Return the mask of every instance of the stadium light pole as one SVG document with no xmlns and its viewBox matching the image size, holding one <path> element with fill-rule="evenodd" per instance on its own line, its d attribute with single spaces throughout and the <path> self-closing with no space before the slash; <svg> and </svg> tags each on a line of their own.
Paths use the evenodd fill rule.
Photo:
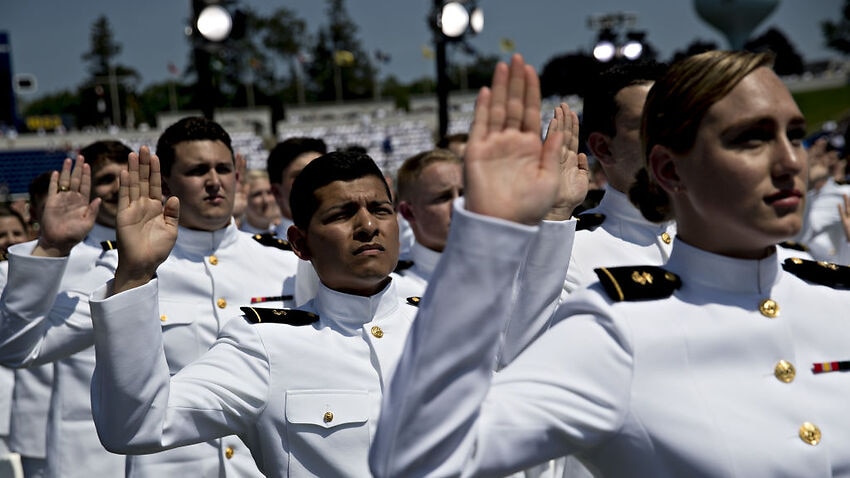
<svg viewBox="0 0 850 478">
<path fill-rule="evenodd" d="M 468 33 L 476 34 L 483 29 L 483 12 L 475 6 L 474 2 L 464 1 L 458 1 L 434 0 L 429 21 L 434 37 L 437 80 L 438 114 L 438 138 L 444 137 L 448 130 L 448 114 L 449 80 L 447 72 L 447 46 L 448 42 L 461 40 Z"/>
</svg>

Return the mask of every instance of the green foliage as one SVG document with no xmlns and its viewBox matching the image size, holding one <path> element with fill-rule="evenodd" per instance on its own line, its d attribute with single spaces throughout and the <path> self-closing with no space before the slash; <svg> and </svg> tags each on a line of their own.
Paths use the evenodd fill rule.
<svg viewBox="0 0 850 478">
<path fill-rule="evenodd" d="M 809 131 L 815 131 L 821 128 L 826 121 L 838 121 L 850 115 L 850 85 L 840 86 L 842 87 L 797 93 L 792 95 L 806 118 Z"/>
<path fill-rule="evenodd" d="M 850 54 L 850 0 L 845 0 L 842 10 L 842 17 L 836 21 L 822 21 L 821 28 L 828 47 L 843 54 Z"/>
</svg>

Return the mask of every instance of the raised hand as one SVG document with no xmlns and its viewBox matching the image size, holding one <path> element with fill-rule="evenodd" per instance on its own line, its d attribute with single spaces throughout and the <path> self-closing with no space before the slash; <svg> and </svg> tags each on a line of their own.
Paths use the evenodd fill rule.
<svg viewBox="0 0 850 478">
<path fill-rule="evenodd" d="M 91 186 L 91 174 L 90 167 L 81 155 L 77 157 L 72 170 L 72 161 L 69 157 L 64 160 L 61 172 L 54 171 L 51 176 L 44 208 L 41 218 L 41 233 L 37 244 L 32 254 L 37 256 L 54 257 L 67 256 L 72 248 L 84 239 L 94 225 L 100 203 L 99 198 L 89 202 Z"/>
<path fill-rule="evenodd" d="M 464 155 L 466 208 L 473 212 L 525 224 L 537 224 L 555 203 L 560 185 L 560 160 L 564 132 L 557 128 L 551 129 L 550 140 L 544 144 L 541 140 L 540 110 L 541 106 L 539 80 L 533 67 L 526 65 L 520 54 L 514 54 L 510 66 L 499 62 L 494 73 L 491 88 L 482 88 L 478 96 L 467 149 Z"/>
<path fill-rule="evenodd" d="M 546 142 L 554 140 L 553 130 L 560 130 L 562 134 L 560 170 L 560 185 L 557 200 L 546 216 L 546 219 L 555 220 L 565 220 L 570 218 L 574 209 L 585 199 L 589 185 L 590 175 L 587 157 L 584 153 L 578 153 L 579 139 L 579 123 L 577 115 L 565 103 L 561 103 L 554 111 L 554 121 L 550 122 L 549 128 L 547 132 Z"/>
<path fill-rule="evenodd" d="M 113 294 L 144 284 L 151 280 L 157 268 L 168 256 L 177 238 L 179 211 L 179 200 L 175 197 L 171 197 L 163 204 L 163 200 L 159 159 L 144 145 L 138 153 L 130 153 L 127 171 L 122 171 L 120 181 L 117 223 L 118 254 L 119 258 L 112 290 Z"/>
<path fill-rule="evenodd" d="M 235 161 L 237 177 L 237 184 L 235 193 L 234 206 L 232 214 L 237 221 L 241 220 L 242 216 L 247 208 L 249 187 L 248 183 L 245 180 L 245 174 L 247 167 L 247 161 L 243 154 L 237 153 L 235 156 Z"/>
</svg>

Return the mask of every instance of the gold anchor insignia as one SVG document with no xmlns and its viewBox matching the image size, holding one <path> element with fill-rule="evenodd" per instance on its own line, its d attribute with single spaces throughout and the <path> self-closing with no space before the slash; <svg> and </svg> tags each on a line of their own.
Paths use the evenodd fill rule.
<svg viewBox="0 0 850 478">
<path fill-rule="evenodd" d="M 279 316 L 284 316 L 288 313 L 287 312 L 286 310 L 275 309 L 274 311 L 273 309 L 273 314 Z"/>
<path fill-rule="evenodd" d="M 631 276 L 632 280 L 637 283 L 641 285 L 652 284 L 653 282 L 653 278 L 651 274 L 647 272 L 634 271 Z"/>
</svg>

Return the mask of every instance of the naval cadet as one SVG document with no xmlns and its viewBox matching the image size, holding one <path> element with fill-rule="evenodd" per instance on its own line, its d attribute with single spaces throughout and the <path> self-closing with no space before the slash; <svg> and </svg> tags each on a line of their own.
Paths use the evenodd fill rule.
<svg viewBox="0 0 850 478">
<path fill-rule="evenodd" d="M 506 302 L 467 278 L 483 274 L 499 276 L 519 263 L 503 253 L 472 261 L 455 251 L 452 239 L 465 237 L 464 222 L 454 219 L 444 267 L 431 283 L 440 300 L 425 301 L 382 407 L 385 411 L 373 445 L 371 464 L 375 476 L 493 476 L 564 454 L 573 454 L 603 476 L 796 476 L 819 477 L 850 476 L 850 420 L 844 412 L 850 381 L 846 374 L 848 323 L 839 319 L 850 304 L 848 268 L 802 260 L 782 259 L 774 245 L 801 230 L 806 179 L 805 120 L 784 84 L 773 72 L 769 55 L 715 51 L 683 59 L 657 80 L 646 100 L 642 135 L 653 194 L 665 194 L 678 227 L 671 258 L 665 266 L 600 268 L 596 285 L 571 295 L 559 308 L 554 325 L 497 375 L 489 374 L 489 361 L 506 314 L 494 315 Z M 527 210 L 495 209 L 474 201 L 473 189 L 499 195 L 488 175 L 511 164 L 498 156 L 474 156 L 471 143 L 466 158 L 466 208 L 517 223 L 510 230 L 519 236 L 540 218 Z M 515 125 L 521 122 L 509 112 L 501 136 L 488 134 L 488 147 L 498 150 L 500 139 L 516 144 Z M 457 335 L 466 339 L 460 352 L 446 346 Z M 513 191 L 517 199 L 543 187 L 539 186 Z M 508 237 L 493 230 L 493 241 Z M 473 247 L 458 239 L 458 249 Z"/>
</svg>

